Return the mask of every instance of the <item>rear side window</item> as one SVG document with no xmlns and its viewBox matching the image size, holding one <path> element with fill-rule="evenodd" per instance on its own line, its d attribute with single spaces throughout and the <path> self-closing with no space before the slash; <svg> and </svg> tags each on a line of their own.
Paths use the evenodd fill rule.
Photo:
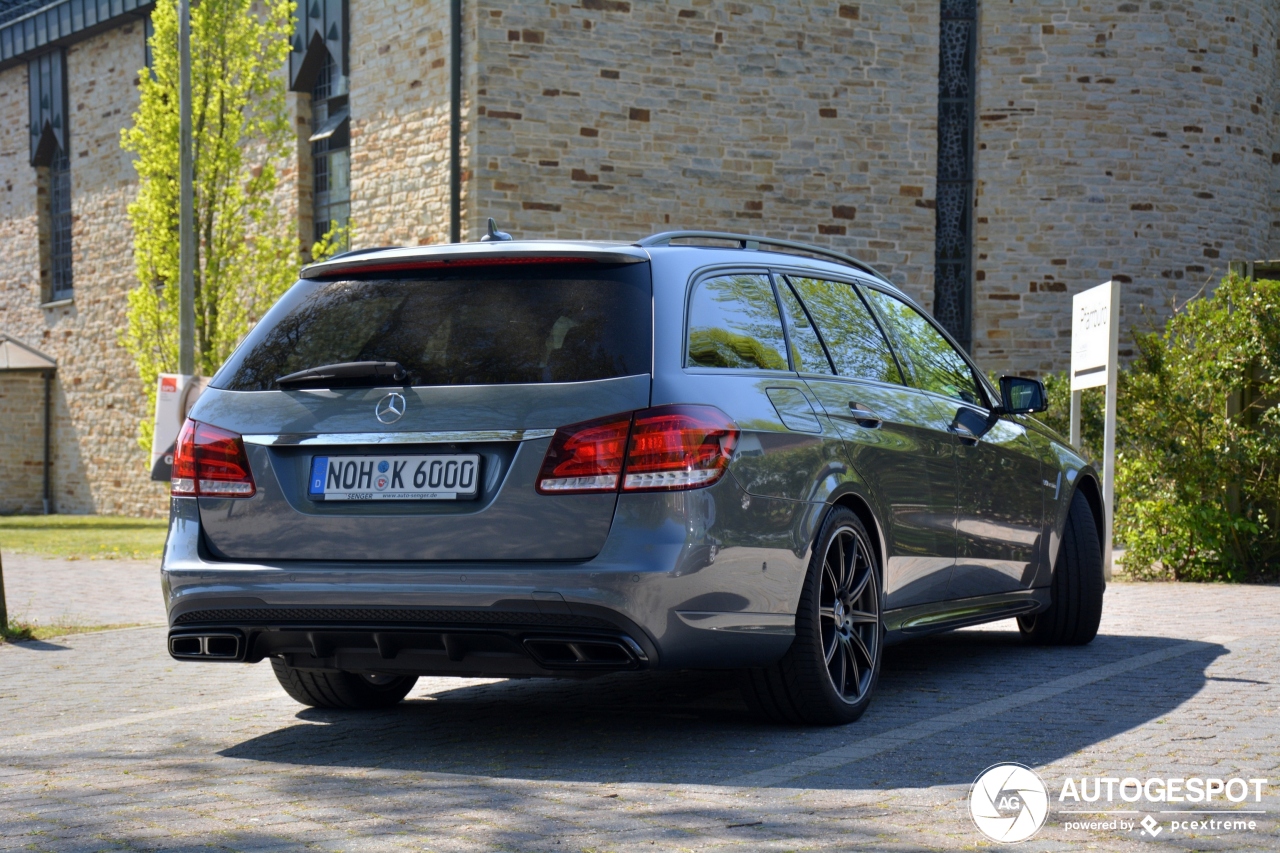
<svg viewBox="0 0 1280 853">
<path fill-rule="evenodd" d="M 789 277 L 790 281 L 812 315 L 839 376 L 868 379 L 891 384 L 903 384 L 898 365 L 877 323 L 852 286 L 846 283 L 811 278 Z"/>
<path fill-rule="evenodd" d="M 909 305 L 896 298 L 875 289 L 865 287 L 864 291 L 885 323 L 899 353 L 904 355 L 916 387 L 951 398 L 982 405 L 984 398 L 979 390 L 972 371 L 962 356 L 930 322 L 925 316 Z"/>
<path fill-rule="evenodd" d="M 793 365 L 797 371 L 806 373 L 831 375 L 832 369 L 822 343 L 802 305 L 790 287 L 779 279 L 778 284 L 778 293 L 786 314 Z"/>
<path fill-rule="evenodd" d="M 417 386 L 488 385 L 585 381 L 649 373 L 651 361 L 651 281 L 647 263 L 609 267 L 587 264 L 570 266 L 481 269 L 452 272 L 437 278 L 412 277 L 369 280 L 301 281 L 269 312 L 214 378 L 214 387 L 240 391 L 272 390 L 277 378 L 300 370 L 343 362 L 397 361 L 410 373 L 406 383 Z"/>
<path fill-rule="evenodd" d="M 767 276 L 760 274 L 735 274 L 704 279 L 695 286 L 689 306 L 687 355 L 687 365 L 691 367 L 780 370 L 788 370 L 783 329 L 772 286 Z"/>
</svg>

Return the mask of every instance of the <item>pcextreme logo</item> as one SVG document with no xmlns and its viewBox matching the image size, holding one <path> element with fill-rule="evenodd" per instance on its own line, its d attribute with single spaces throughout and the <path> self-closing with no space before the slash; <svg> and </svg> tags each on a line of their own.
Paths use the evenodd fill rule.
<svg viewBox="0 0 1280 853">
<path fill-rule="evenodd" d="M 971 789 L 968 802 L 971 817 L 978 830 L 995 842 L 1019 842 L 1030 838 L 1039 831 L 1048 816 L 1049 800 L 1047 788 L 1042 779 L 1031 768 L 1015 763 L 1000 763 L 987 768 L 976 778 Z"/>
</svg>

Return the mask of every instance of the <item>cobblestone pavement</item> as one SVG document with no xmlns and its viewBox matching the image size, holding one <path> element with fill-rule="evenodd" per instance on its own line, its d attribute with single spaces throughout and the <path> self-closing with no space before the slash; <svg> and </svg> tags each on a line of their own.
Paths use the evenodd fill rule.
<svg viewBox="0 0 1280 853">
<path fill-rule="evenodd" d="M 846 728 L 811 730 L 769 726 L 749 718 L 728 675 L 679 673 L 605 677 L 586 682 L 423 679 L 400 709 L 373 714 L 324 712 L 296 706 L 276 685 L 267 664 L 178 664 L 165 656 L 162 629 L 140 628 L 0 648 L 0 850 L 325 850 L 554 851 L 948 849 L 997 847 L 977 834 L 965 803 L 973 777 L 996 761 L 1021 761 L 1041 773 L 1055 801 L 1046 826 L 1021 850 L 1280 849 L 1276 815 L 1280 810 L 1280 588 L 1117 584 L 1109 587 L 1103 634 L 1087 648 L 1048 649 L 1024 647 L 1009 622 L 890 648 L 877 697 L 863 721 Z M 1055 800 L 1067 777 L 1197 777 L 1271 779 L 1261 801 L 1231 807 L 1259 811 L 1253 832 L 1181 831 L 1167 822 L 1204 816 L 1159 814 L 1173 804 L 1144 805 L 1164 826 L 1153 841 L 1133 831 L 1071 829 L 1063 823 L 1083 818 Z"/>
<path fill-rule="evenodd" d="M 165 623 L 166 617 L 160 590 L 159 559 L 70 560 L 21 554 L 4 553 L 3 564 L 6 598 L 11 618 L 44 624 L 106 625 Z"/>
</svg>

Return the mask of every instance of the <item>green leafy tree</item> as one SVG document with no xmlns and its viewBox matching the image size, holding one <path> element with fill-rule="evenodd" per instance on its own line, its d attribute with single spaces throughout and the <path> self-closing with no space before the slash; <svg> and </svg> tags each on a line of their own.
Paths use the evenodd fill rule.
<svg viewBox="0 0 1280 853">
<path fill-rule="evenodd" d="M 340 225 L 335 223 L 323 234 L 319 240 L 313 243 L 310 254 L 312 262 L 319 263 L 349 249 L 355 236 L 355 224 L 349 220 L 346 224 Z"/>
<path fill-rule="evenodd" d="M 1193 300 L 1175 314 L 1164 332 L 1137 335 L 1138 357 L 1130 368 L 1121 404 L 1127 435 L 1117 460 L 1116 534 L 1128 547 L 1125 570 L 1140 577 L 1168 577 L 1181 580 L 1276 580 L 1280 575 L 1280 364 L 1280 282 L 1247 280 L 1233 276 L 1225 280 L 1211 297 Z"/>
<path fill-rule="evenodd" d="M 293 139 L 282 68 L 288 54 L 294 11 L 293 0 L 204 0 L 193 5 L 191 19 L 194 218 L 197 245 L 195 271 L 195 349 L 197 373 L 207 376 L 217 369 L 260 315 L 294 280 L 301 253 L 293 224 L 280 216 L 273 197 Z M 122 148 L 134 154 L 139 181 L 137 198 L 129 205 L 138 286 L 128 295 L 127 328 L 121 333 L 122 343 L 134 359 L 149 400 L 153 405 L 157 374 L 178 369 L 178 242 L 179 200 L 178 27 L 175 0 L 158 0 L 153 12 L 152 69 L 140 71 L 141 100 L 131 126 L 122 131 Z M 148 416 L 140 425 L 140 444 L 150 448 L 152 424 Z"/>
</svg>

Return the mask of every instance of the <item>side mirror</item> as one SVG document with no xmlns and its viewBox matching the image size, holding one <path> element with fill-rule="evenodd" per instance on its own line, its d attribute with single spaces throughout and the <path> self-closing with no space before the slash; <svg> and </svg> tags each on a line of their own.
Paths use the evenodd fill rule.
<svg viewBox="0 0 1280 853">
<path fill-rule="evenodd" d="M 1012 376 L 1002 376 L 999 380 L 1002 408 L 1006 414 L 1025 414 L 1045 411 L 1048 407 L 1047 393 L 1042 382 L 1036 379 Z"/>
</svg>

